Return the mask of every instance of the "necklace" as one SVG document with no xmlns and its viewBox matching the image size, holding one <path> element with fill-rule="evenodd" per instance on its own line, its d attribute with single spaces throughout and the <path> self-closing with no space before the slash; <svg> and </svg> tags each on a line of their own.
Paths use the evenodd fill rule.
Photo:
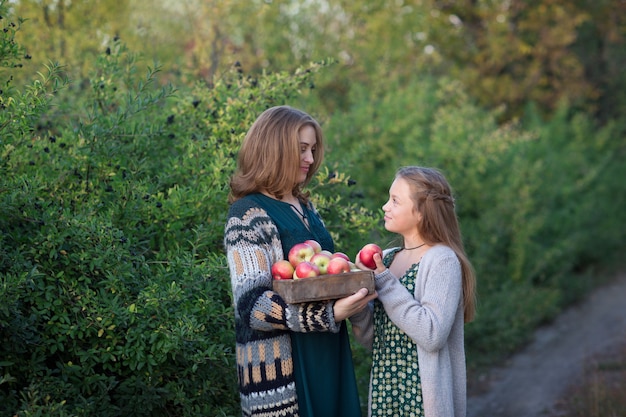
<svg viewBox="0 0 626 417">
<path fill-rule="evenodd" d="M 304 210 L 301 212 L 298 210 L 296 206 L 290 203 L 286 203 L 291 206 L 296 213 L 302 218 L 303 222 L 307 223 L 306 222 L 307 217 L 306 214 L 304 212 Z"/>
<path fill-rule="evenodd" d="M 417 249 L 427 244 L 425 243 L 423 243 L 415 247 L 409 248 L 403 248 L 403 250 L 412 250 Z"/>
</svg>

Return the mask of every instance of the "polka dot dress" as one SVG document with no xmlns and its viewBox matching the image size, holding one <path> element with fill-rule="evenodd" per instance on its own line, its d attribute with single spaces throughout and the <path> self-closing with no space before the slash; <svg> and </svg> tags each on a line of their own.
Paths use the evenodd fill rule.
<svg viewBox="0 0 626 417">
<path fill-rule="evenodd" d="M 374 309 L 374 319 L 375 331 L 373 344 L 372 383 L 372 416 L 383 416 L 404 417 L 423 416 L 423 406 L 416 344 L 389 319 L 382 304 L 377 299 Z M 419 264 L 414 264 L 400 280 L 410 293 L 413 293 Z M 391 253 L 386 256 L 384 261 L 386 265 L 390 263 L 396 253 Z"/>
</svg>

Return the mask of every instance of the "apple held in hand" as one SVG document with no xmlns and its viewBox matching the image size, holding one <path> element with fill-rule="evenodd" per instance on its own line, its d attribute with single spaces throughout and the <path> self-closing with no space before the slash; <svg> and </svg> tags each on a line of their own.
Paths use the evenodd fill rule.
<svg viewBox="0 0 626 417">
<path fill-rule="evenodd" d="M 320 272 L 319 268 L 314 264 L 308 261 L 301 261 L 296 267 L 293 276 L 294 279 L 300 279 L 319 276 Z"/>
<path fill-rule="evenodd" d="M 376 264 L 374 260 L 374 254 L 379 253 L 382 257 L 382 249 L 377 245 L 373 243 L 369 243 L 362 248 L 357 255 L 357 258 L 367 267 L 371 269 L 376 269 Z"/>
<path fill-rule="evenodd" d="M 322 250 L 321 244 L 315 240 L 311 239 L 303 242 L 309 245 L 313 248 L 315 253 L 320 253 Z"/>
<path fill-rule="evenodd" d="M 311 257 L 310 262 L 316 265 L 317 265 L 318 268 L 321 276 L 327 273 L 327 268 L 329 263 L 331 259 L 331 257 L 324 253 L 320 252 L 321 253 L 317 253 Z"/>
<path fill-rule="evenodd" d="M 295 267 L 297 267 L 299 263 L 310 260 L 315 253 L 314 248 L 310 245 L 306 243 L 302 242 L 295 245 L 291 248 L 288 254 L 288 259 L 291 264 Z"/>
<path fill-rule="evenodd" d="M 280 260 L 273 264 L 271 268 L 271 273 L 273 278 L 278 280 L 285 279 L 293 279 L 294 269 L 293 265 L 289 261 L 285 260 Z"/>
<path fill-rule="evenodd" d="M 331 259 L 329 263 L 328 262 L 327 271 L 328 274 L 339 274 L 349 272 L 351 271 L 349 261 L 348 261 L 342 257 L 336 257 Z"/>
</svg>

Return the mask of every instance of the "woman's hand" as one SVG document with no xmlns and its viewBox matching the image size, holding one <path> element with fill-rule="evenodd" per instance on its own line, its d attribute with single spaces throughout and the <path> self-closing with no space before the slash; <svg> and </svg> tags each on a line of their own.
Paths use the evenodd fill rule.
<svg viewBox="0 0 626 417">
<path fill-rule="evenodd" d="M 385 271 L 386 268 L 384 264 L 383 265 L 382 256 L 377 253 L 373 255 L 373 259 L 376 263 L 375 274 L 379 274 Z M 366 271 L 371 269 L 365 266 L 360 260 L 357 255 L 355 262 L 356 267 L 362 270 Z"/>
<path fill-rule="evenodd" d="M 368 295 L 368 291 L 366 288 L 362 288 L 351 296 L 336 300 L 333 307 L 334 316 L 337 323 L 346 319 L 358 313 L 364 309 L 370 301 L 374 300 L 378 296 L 375 291 L 371 294 Z"/>
</svg>

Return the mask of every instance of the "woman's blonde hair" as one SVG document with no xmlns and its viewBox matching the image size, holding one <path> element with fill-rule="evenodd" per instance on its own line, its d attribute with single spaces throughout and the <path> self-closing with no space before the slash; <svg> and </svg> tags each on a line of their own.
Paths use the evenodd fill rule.
<svg viewBox="0 0 626 417">
<path fill-rule="evenodd" d="M 238 154 L 238 164 L 237 169 L 230 181 L 229 202 L 233 202 L 249 194 L 259 192 L 266 192 L 279 199 L 290 193 L 306 203 L 309 194 L 302 191 L 317 171 L 322 162 L 324 151 L 322 130 L 318 122 L 306 112 L 287 106 L 277 106 L 268 109 L 261 114 L 250 128 L 245 137 Z M 310 167 L 306 180 L 302 183 L 297 182 L 300 168 L 301 156 L 299 134 L 301 129 L 306 126 L 310 126 L 314 128 L 316 135 L 316 144 L 313 150 L 314 163 Z"/>
<path fill-rule="evenodd" d="M 453 249 L 461 263 L 464 307 L 464 319 L 466 323 L 474 320 L 476 305 L 476 279 L 474 270 L 465 252 L 455 208 L 454 200 L 450 186 L 442 173 L 436 169 L 416 166 L 401 167 L 396 174 L 396 178 L 402 178 L 407 182 L 412 191 L 412 199 L 418 212 L 422 214 L 422 219 L 418 226 L 419 233 L 426 243 L 430 245 L 441 243 L 446 245 Z"/>
</svg>

